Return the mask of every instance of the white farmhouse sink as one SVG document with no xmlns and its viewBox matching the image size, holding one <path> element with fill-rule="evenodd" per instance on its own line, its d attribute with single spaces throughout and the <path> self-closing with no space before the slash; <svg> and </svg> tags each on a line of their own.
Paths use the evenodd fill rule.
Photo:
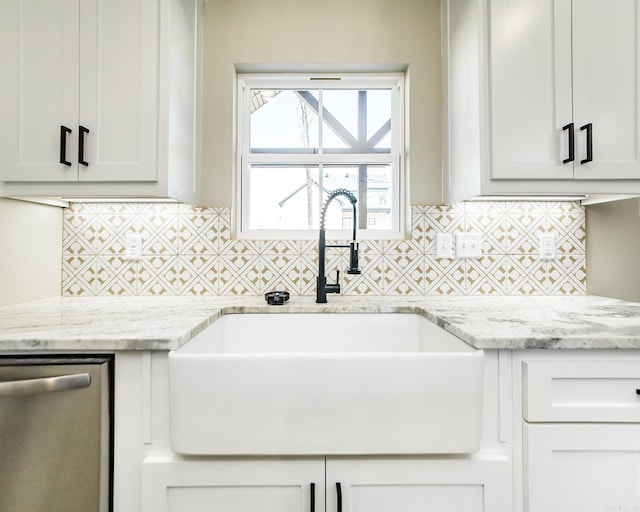
<svg viewBox="0 0 640 512">
<path fill-rule="evenodd" d="M 229 455 L 466 453 L 476 451 L 480 443 L 484 354 L 417 314 L 314 314 L 272 313 L 224 315 L 182 347 L 169 353 L 171 433 L 172 448 L 178 453 Z"/>
</svg>

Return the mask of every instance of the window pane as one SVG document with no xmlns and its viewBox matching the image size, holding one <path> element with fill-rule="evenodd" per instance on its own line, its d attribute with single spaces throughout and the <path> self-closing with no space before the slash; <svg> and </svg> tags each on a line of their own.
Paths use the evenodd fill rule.
<svg viewBox="0 0 640 512">
<path fill-rule="evenodd" d="M 249 229 L 261 230 L 266 229 L 319 229 L 319 184 L 318 167 L 312 167 L 266 166 L 252 165 L 249 170 Z"/>
<path fill-rule="evenodd" d="M 330 192 L 339 188 L 347 189 L 357 197 L 357 213 L 358 217 L 357 226 L 359 230 L 388 230 L 393 228 L 393 185 L 391 165 L 362 165 L 350 166 L 323 166 L 323 186 L 325 199 Z M 325 225 L 329 229 L 350 229 L 352 225 L 352 207 L 348 200 L 338 197 L 333 201 L 342 204 L 342 208 L 330 206 L 328 212 Z M 342 212 L 336 216 L 336 211 Z"/>
<path fill-rule="evenodd" d="M 382 90 L 323 90 L 322 98 L 323 108 L 323 127 L 322 142 L 326 152 L 344 152 L 357 153 L 390 152 L 391 108 L 391 89 Z"/>
<path fill-rule="evenodd" d="M 324 109 L 323 114 L 324 118 L 323 123 L 323 139 L 322 143 L 324 148 L 338 148 L 347 149 L 351 152 L 354 152 L 354 145 L 357 141 L 358 137 L 358 91 L 352 90 L 323 90 L 322 96 Z"/>
<path fill-rule="evenodd" d="M 392 170 L 390 165 L 364 165 L 326 165 L 321 168 L 313 166 L 307 168 L 292 166 L 252 165 L 249 170 L 249 217 L 248 228 L 254 230 L 287 229 L 294 230 L 319 229 L 319 213 L 329 194 L 336 189 L 347 189 L 357 197 L 357 226 L 359 230 L 388 230 L 393 228 L 393 189 Z M 351 202 L 339 195 L 329 206 L 325 220 L 325 227 L 330 230 L 352 229 L 353 212 Z"/>
<path fill-rule="evenodd" d="M 317 104 L 318 91 L 267 90 L 257 89 L 251 89 L 250 147 L 252 152 L 279 152 L 283 149 L 289 149 L 293 152 L 304 150 L 311 152 L 316 152 L 319 144 L 319 118 L 313 108 L 314 100 Z"/>
<path fill-rule="evenodd" d="M 373 147 L 381 149 L 384 148 L 390 152 L 391 144 L 391 90 L 388 89 L 384 90 L 369 90 L 367 96 L 367 139 Z"/>
</svg>

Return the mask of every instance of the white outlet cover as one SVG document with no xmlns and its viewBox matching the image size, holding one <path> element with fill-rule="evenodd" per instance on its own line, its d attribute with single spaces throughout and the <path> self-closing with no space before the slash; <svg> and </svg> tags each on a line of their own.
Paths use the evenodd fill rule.
<svg viewBox="0 0 640 512">
<path fill-rule="evenodd" d="M 138 234 L 130 234 L 126 236 L 125 244 L 126 242 L 125 253 L 125 259 L 130 260 L 138 260 L 141 258 L 141 254 L 142 236 Z"/>
<path fill-rule="evenodd" d="M 545 260 L 550 260 L 556 258 L 556 238 L 555 234 L 551 233 L 539 234 L 539 258 Z"/>
</svg>

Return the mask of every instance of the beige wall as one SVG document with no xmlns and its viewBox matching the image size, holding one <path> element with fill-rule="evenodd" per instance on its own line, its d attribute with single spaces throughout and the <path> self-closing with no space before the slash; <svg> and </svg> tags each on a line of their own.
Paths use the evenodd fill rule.
<svg viewBox="0 0 640 512">
<path fill-rule="evenodd" d="M 234 76 L 236 64 L 269 64 L 273 69 L 291 64 L 316 65 L 324 71 L 342 65 L 408 65 L 409 135 L 411 204 L 441 203 L 441 107 L 440 0 L 207 0 L 204 11 L 203 42 L 202 179 L 202 205 L 230 207 L 232 199 L 232 175 L 234 163 Z"/>
<path fill-rule="evenodd" d="M 625 200 L 586 207 L 587 244 L 586 248 L 587 270 L 587 293 L 640 302 L 640 205 L 638 199 Z"/>
<path fill-rule="evenodd" d="M 0 306 L 60 295 L 61 286 L 62 250 L 62 208 L 0 198 Z"/>
</svg>

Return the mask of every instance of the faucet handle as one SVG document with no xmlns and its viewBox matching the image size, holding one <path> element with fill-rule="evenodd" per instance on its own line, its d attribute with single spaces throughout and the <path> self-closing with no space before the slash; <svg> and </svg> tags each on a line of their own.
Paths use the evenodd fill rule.
<svg viewBox="0 0 640 512">
<path fill-rule="evenodd" d="M 349 265 L 349 270 L 346 272 L 351 275 L 357 275 L 362 273 L 359 267 L 358 256 L 359 246 L 359 242 L 355 240 L 352 240 L 349 245 L 350 250 Z"/>
<path fill-rule="evenodd" d="M 341 289 L 340 282 L 340 272 L 338 269 L 336 272 L 336 282 L 331 284 L 327 283 L 325 286 L 326 293 L 340 293 Z"/>
</svg>

